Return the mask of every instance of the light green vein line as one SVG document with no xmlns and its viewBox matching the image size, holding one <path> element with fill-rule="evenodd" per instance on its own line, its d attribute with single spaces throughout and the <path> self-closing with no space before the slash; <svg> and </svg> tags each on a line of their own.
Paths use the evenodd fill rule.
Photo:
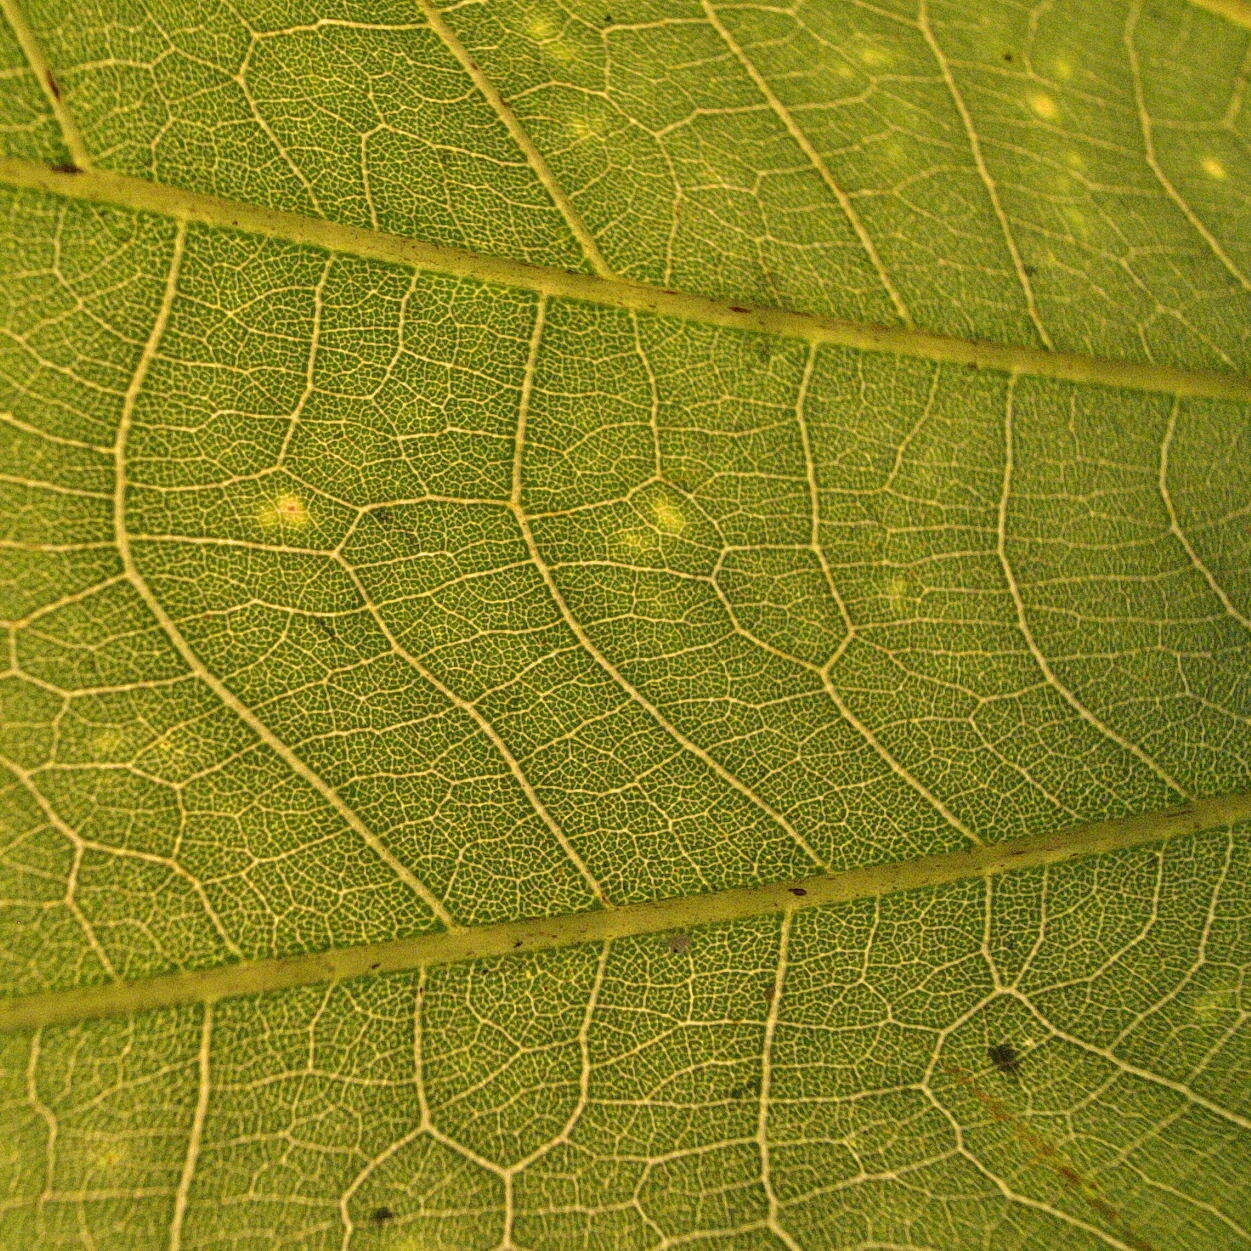
<svg viewBox="0 0 1251 1251">
<path fill-rule="evenodd" d="M 50 112 L 60 128 L 63 143 L 73 162 L 85 170 L 90 164 L 90 157 L 75 123 L 62 99 L 59 86 L 32 32 L 26 22 L 15 0 L 0 0 L 0 10 L 11 29 L 31 70 L 35 76 L 48 102 Z"/>
<path fill-rule="evenodd" d="M 1251 818 L 1251 790 L 1222 797 L 1201 799 L 1160 812 L 1087 824 L 1064 832 L 1038 835 L 901 862 L 773 884 L 739 888 L 614 908 L 434 932 L 378 943 L 340 948 L 311 954 L 249 961 L 133 981 L 72 988 L 0 1002 L 0 1031 L 28 1029 L 99 1017 L 272 992 L 289 988 L 622 938 L 841 903 L 1057 863 L 1196 833 Z"/>
<path fill-rule="evenodd" d="M 418 7 L 431 29 L 461 66 L 504 126 L 552 201 L 562 215 L 593 270 L 603 277 L 611 277 L 611 270 L 601 253 L 594 237 L 586 226 L 572 201 L 562 188 L 539 150 L 511 108 L 485 75 L 434 4 L 427 0 L 416 0 Z"/>
<path fill-rule="evenodd" d="M 13 158 L 0 157 L 0 183 L 81 200 L 170 216 L 217 227 L 225 227 L 391 263 L 607 306 L 680 318 L 739 330 L 767 333 L 823 345 L 897 354 L 974 368 L 1175 395 L 1251 402 L 1251 377 L 1216 371 L 1192 370 L 1088 356 L 1081 354 L 968 340 L 904 326 L 879 326 L 773 308 L 751 308 L 617 278 L 569 271 L 486 255 L 166 186 L 102 170 L 69 173 Z"/>
</svg>

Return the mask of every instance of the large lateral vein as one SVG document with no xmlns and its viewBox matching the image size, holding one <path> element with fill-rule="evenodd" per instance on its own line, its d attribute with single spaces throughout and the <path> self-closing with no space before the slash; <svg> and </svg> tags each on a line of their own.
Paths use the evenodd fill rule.
<svg viewBox="0 0 1251 1251">
<path fill-rule="evenodd" d="M 425 933 L 379 943 L 356 945 L 301 955 L 254 960 L 148 978 L 46 992 L 0 1003 L 0 1031 L 31 1029 L 100 1017 L 279 991 L 284 989 L 583 944 L 598 943 L 681 928 L 774 915 L 986 877 L 1011 870 L 1039 867 L 1198 833 L 1251 818 L 1251 789 L 1230 795 L 1200 799 L 1170 809 L 904 861 L 771 884 L 737 888 L 604 909 Z"/>
<path fill-rule="evenodd" d="M 952 365 L 1181 396 L 1251 402 L 1251 375 L 1097 357 L 1079 353 L 966 339 L 906 326 L 884 326 L 771 307 L 749 307 L 616 277 L 574 272 L 446 246 L 155 183 L 99 169 L 61 170 L 14 158 L 0 157 L 0 181 L 13 187 L 165 216 L 214 227 L 228 228 L 427 271 L 616 308 L 678 318 L 743 331 L 765 333 L 822 345 L 916 357 Z"/>
</svg>

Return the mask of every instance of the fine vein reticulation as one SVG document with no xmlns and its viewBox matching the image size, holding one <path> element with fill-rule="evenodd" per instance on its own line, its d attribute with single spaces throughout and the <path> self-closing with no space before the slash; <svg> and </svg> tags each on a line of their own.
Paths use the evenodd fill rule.
<svg viewBox="0 0 1251 1251">
<path fill-rule="evenodd" d="M 562 213 L 591 265 L 589 274 L 463 250 L 133 178 L 96 167 L 52 82 L 50 69 L 13 0 L 0 0 L 4 14 L 47 97 L 74 165 L 60 169 L 11 158 L 0 158 L 0 180 L 17 187 L 174 218 L 182 231 L 191 222 L 317 246 L 326 250 L 611 307 L 874 352 L 886 352 L 975 368 L 1192 397 L 1251 401 L 1251 378 L 1218 371 L 1182 369 L 1039 348 L 997 344 L 929 332 L 911 325 L 881 326 L 769 307 L 750 308 L 621 278 L 612 272 L 552 172 L 504 101 L 433 6 L 422 1 L 421 12 L 498 115 Z M 418 892 L 447 928 L 437 933 L 295 957 L 250 962 L 138 982 L 86 987 L 16 1000 L 0 1007 L 0 1028 L 14 1028 L 354 976 L 615 937 L 845 900 L 1036 865 L 1165 838 L 1251 815 L 1251 796 L 1198 800 L 1184 808 L 1122 821 L 1100 822 L 1064 834 L 1022 839 L 908 862 L 805 879 L 801 882 L 729 890 L 548 918 L 465 928 L 451 926 L 437 899 L 422 888 Z M 705 13 L 818 170 L 821 160 L 706 3 Z M 1246 0 L 1197 0 L 1200 5 L 1238 24 L 1251 24 Z M 883 267 L 841 189 L 832 187 L 879 272 Z M 246 716 L 225 687 L 201 671 L 220 698 Z M 163 610 L 140 581 L 146 603 L 160 617 Z M 893 302 L 908 323 L 907 311 L 884 275 Z"/>
<path fill-rule="evenodd" d="M 964 339 L 907 326 L 881 326 L 768 307 L 747 307 L 600 274 L 585 274 L 423 242 L 412 238 L 216 197 L 93 168 L 72 173 L 17 159 L 0 157 L 0 182 L 13 186 L 311 245 L 332 251 L 565 298 L 833 346 L 908 356 L 979 369 L 1187 397 L 1251 402 L 1251 378 L 1215 370 L 1187 369 L 1038 348 Z"/>
<path fill-rule="evenodd" d="M 51 0 L 1 0 L 47 140 L 0 164 L 17 209 L 6 234 L 17 295 L 0 310 L 15 535 L 36 602 L 9 621 L 3 797 L 0 845 L 20 997 L 0 1001 L 2 1135 L 24 1171 L 0 1207 L 0 1243 L 194 1246 L 277 1241 L 352 1246 L 676 1246 L 698 1237 L 744 1245 L 949 1245 L 976 1240 L 1150 1248 L 1176 1226 L 1246 1239 L 1237 1191 L 1251 1119 L 1238 1092 L 1248 823 L 1241 409 L 1189 399 L 1246 402 L 1246 263 L 1236 229 L 1244 146 L 1178 152 L 1183 124 L 1161 95 L 1155 14 L 1136 4 L 1122 22 L 1125 126 L 1107 130 L 1101 41 L 1078 48 L 1054 10 L 920 0 L 913 14 L 823 0 L 788 10 L 707 0 L 640 13 L 414 0 L 393 26 L 309 12 L 310 63 L 235 8 L 241 41 L 186 0 L 106 16 L 75 44 Z M 718 99 L 632 119 L 681 170 L 667 244 L 606 186 L 612 174 L 643 200 L 646 152 L 578 165 L 611 127 L 582 97 L 571 34 L 603 47 L 609 97 L 623 80 L 609 46 L 625 32 L 673 40 L 684 75 L 717 73 Z M 358 137 L 363 213 L 320 161 L 350 132 L 331 97 L 369 81 Z M 239 160 L 229 106 L 200 92 L 246 42 L 230 80 L 276 165 Z M 432 67 L 456 84 L 448 125 L 414 124 L 379 82 L 419 95 Z M 183 188 L 188 123 L 214 122 L 214 195 Z M 875 124 L 911 92 L 935 128 L 927 155 Z M 488 219 L 504 205 L 529 223 L 514 238 L 438 226 L 440 207 Z M 113 93 L 140 114 L 151 67 L 161 134 L 113 125 Z M 1231 22 L 1251 27 L 1249 0 L 1193 0 Z M 394 171 L 416 189 L 403 213 L 382 186 Z M 1245 56 L 1222 127 L 1244 108 Z M 52 957 L 66 919 L 83 953 Z M 117 254 L 82 264 L 104 228 Z M 1036 162 L 1021 157 L 1023 125 L 1042 138 Z M 311 118 L 324 108 L 336 124 L 319 146 Z M 1173 265 L 1178 282 L 1125 287 Z"/>
<path fill-rule="evenodd" d="M 1070 831 L 1027 837 L 913 860 L 782 882 L 591 911 L 456 929 L 296 956 L 250 961 L 135 981 L 81 987 L 33 995 L 0 1003 L 0 1031 L 29 1029 L 95 1017 L 271 992 L 286 988 L 616 939 L 839 903 L 1059 863 L 1086 856 L 1158 842 L 1251 819 L 1251 790 L 1226 796 L 1200 799 L 1166 811 L 1089 824 Z"/>
</svg>

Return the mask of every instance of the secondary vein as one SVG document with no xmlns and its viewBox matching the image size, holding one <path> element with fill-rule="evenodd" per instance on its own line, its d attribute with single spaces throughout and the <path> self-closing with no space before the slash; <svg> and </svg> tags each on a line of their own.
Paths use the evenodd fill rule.
<svg viewBox="0 0 1251 1251">
<path fill-rule="evenodd" d="M 306 954 L 253 960 L 127 982 L 123 981 L 46 992 L 0 1002 L 0 1031 L 27 1030 L 94 1018 L 272 992 L 290 988 L 631 937 L 699 925 L 716 924 L 887 895 L 1064 862 L 1202 832 L 1251 818 L 1251 789 L 1228 795 L 1200 799 L 1164 811 L 1090 823 L 1062 832 L 1037 835 L 890 864 L 865 867 L 791 881 L 738 888 L 624 906 L 448 930 Z"/>
<path fill-rule="evenodd" d="M 95 168 L 70 173 L 16 158 L 0 157 L 0 183 L 68 198 L 178 218 L 208 226 L 238 230 L 417 269 L 616 308 L 673 317 L 741 331 L 764 333 L 821 345 L 923 358 L 946 364 L 1179 396 L 1251 403 L 1251 377 L 1234 373 L 1103 358 L 1079 353 L 967 339 L 906 326 L 884 326 L 771 307 L 749 307 L 616 277 L 574 272 L 436 244 L 155 183 Z"/>
<path fill-rule="evenodd" d="M 46 59 L 22 13 L 16 0 L 0 0 L 0 9 L 18 44 L 48 103 L 49 110 L 58 125 L 65 148 L 75 165 L 84 170 L 91 165 L 91 158 L 75 122 L 61 97 L 61 91 Z"/>
</svg>

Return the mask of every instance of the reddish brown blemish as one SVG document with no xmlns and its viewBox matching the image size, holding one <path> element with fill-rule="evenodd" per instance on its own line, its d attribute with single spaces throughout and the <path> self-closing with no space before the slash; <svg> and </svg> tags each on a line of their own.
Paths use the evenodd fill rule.
<svg viewBox="0 0 1251 1251">
<path fill-rule="evenodd" d="M 1097 1184 L 1063 1161 L 1056 1146 L 1046 1138 L 1028 1127 L 998 1099 L 981 1089 L 968 1071 L 959 1067 L 943 1065 L 942 1070 L 967 1089 L 997 1122 L 1008 1126 L 1014 1139 L 1021 1145 L 1030 1149 L 1030 1163 L 1037 1162 L 1052 1170 L 1070 1189 L 1115 1229 L 1126 1244 L 1138 1251 L 1155 1251 L 1151 1244 L 1142 1239 L 1114 1206 L 1100 1196 Z"/>
</svg>

